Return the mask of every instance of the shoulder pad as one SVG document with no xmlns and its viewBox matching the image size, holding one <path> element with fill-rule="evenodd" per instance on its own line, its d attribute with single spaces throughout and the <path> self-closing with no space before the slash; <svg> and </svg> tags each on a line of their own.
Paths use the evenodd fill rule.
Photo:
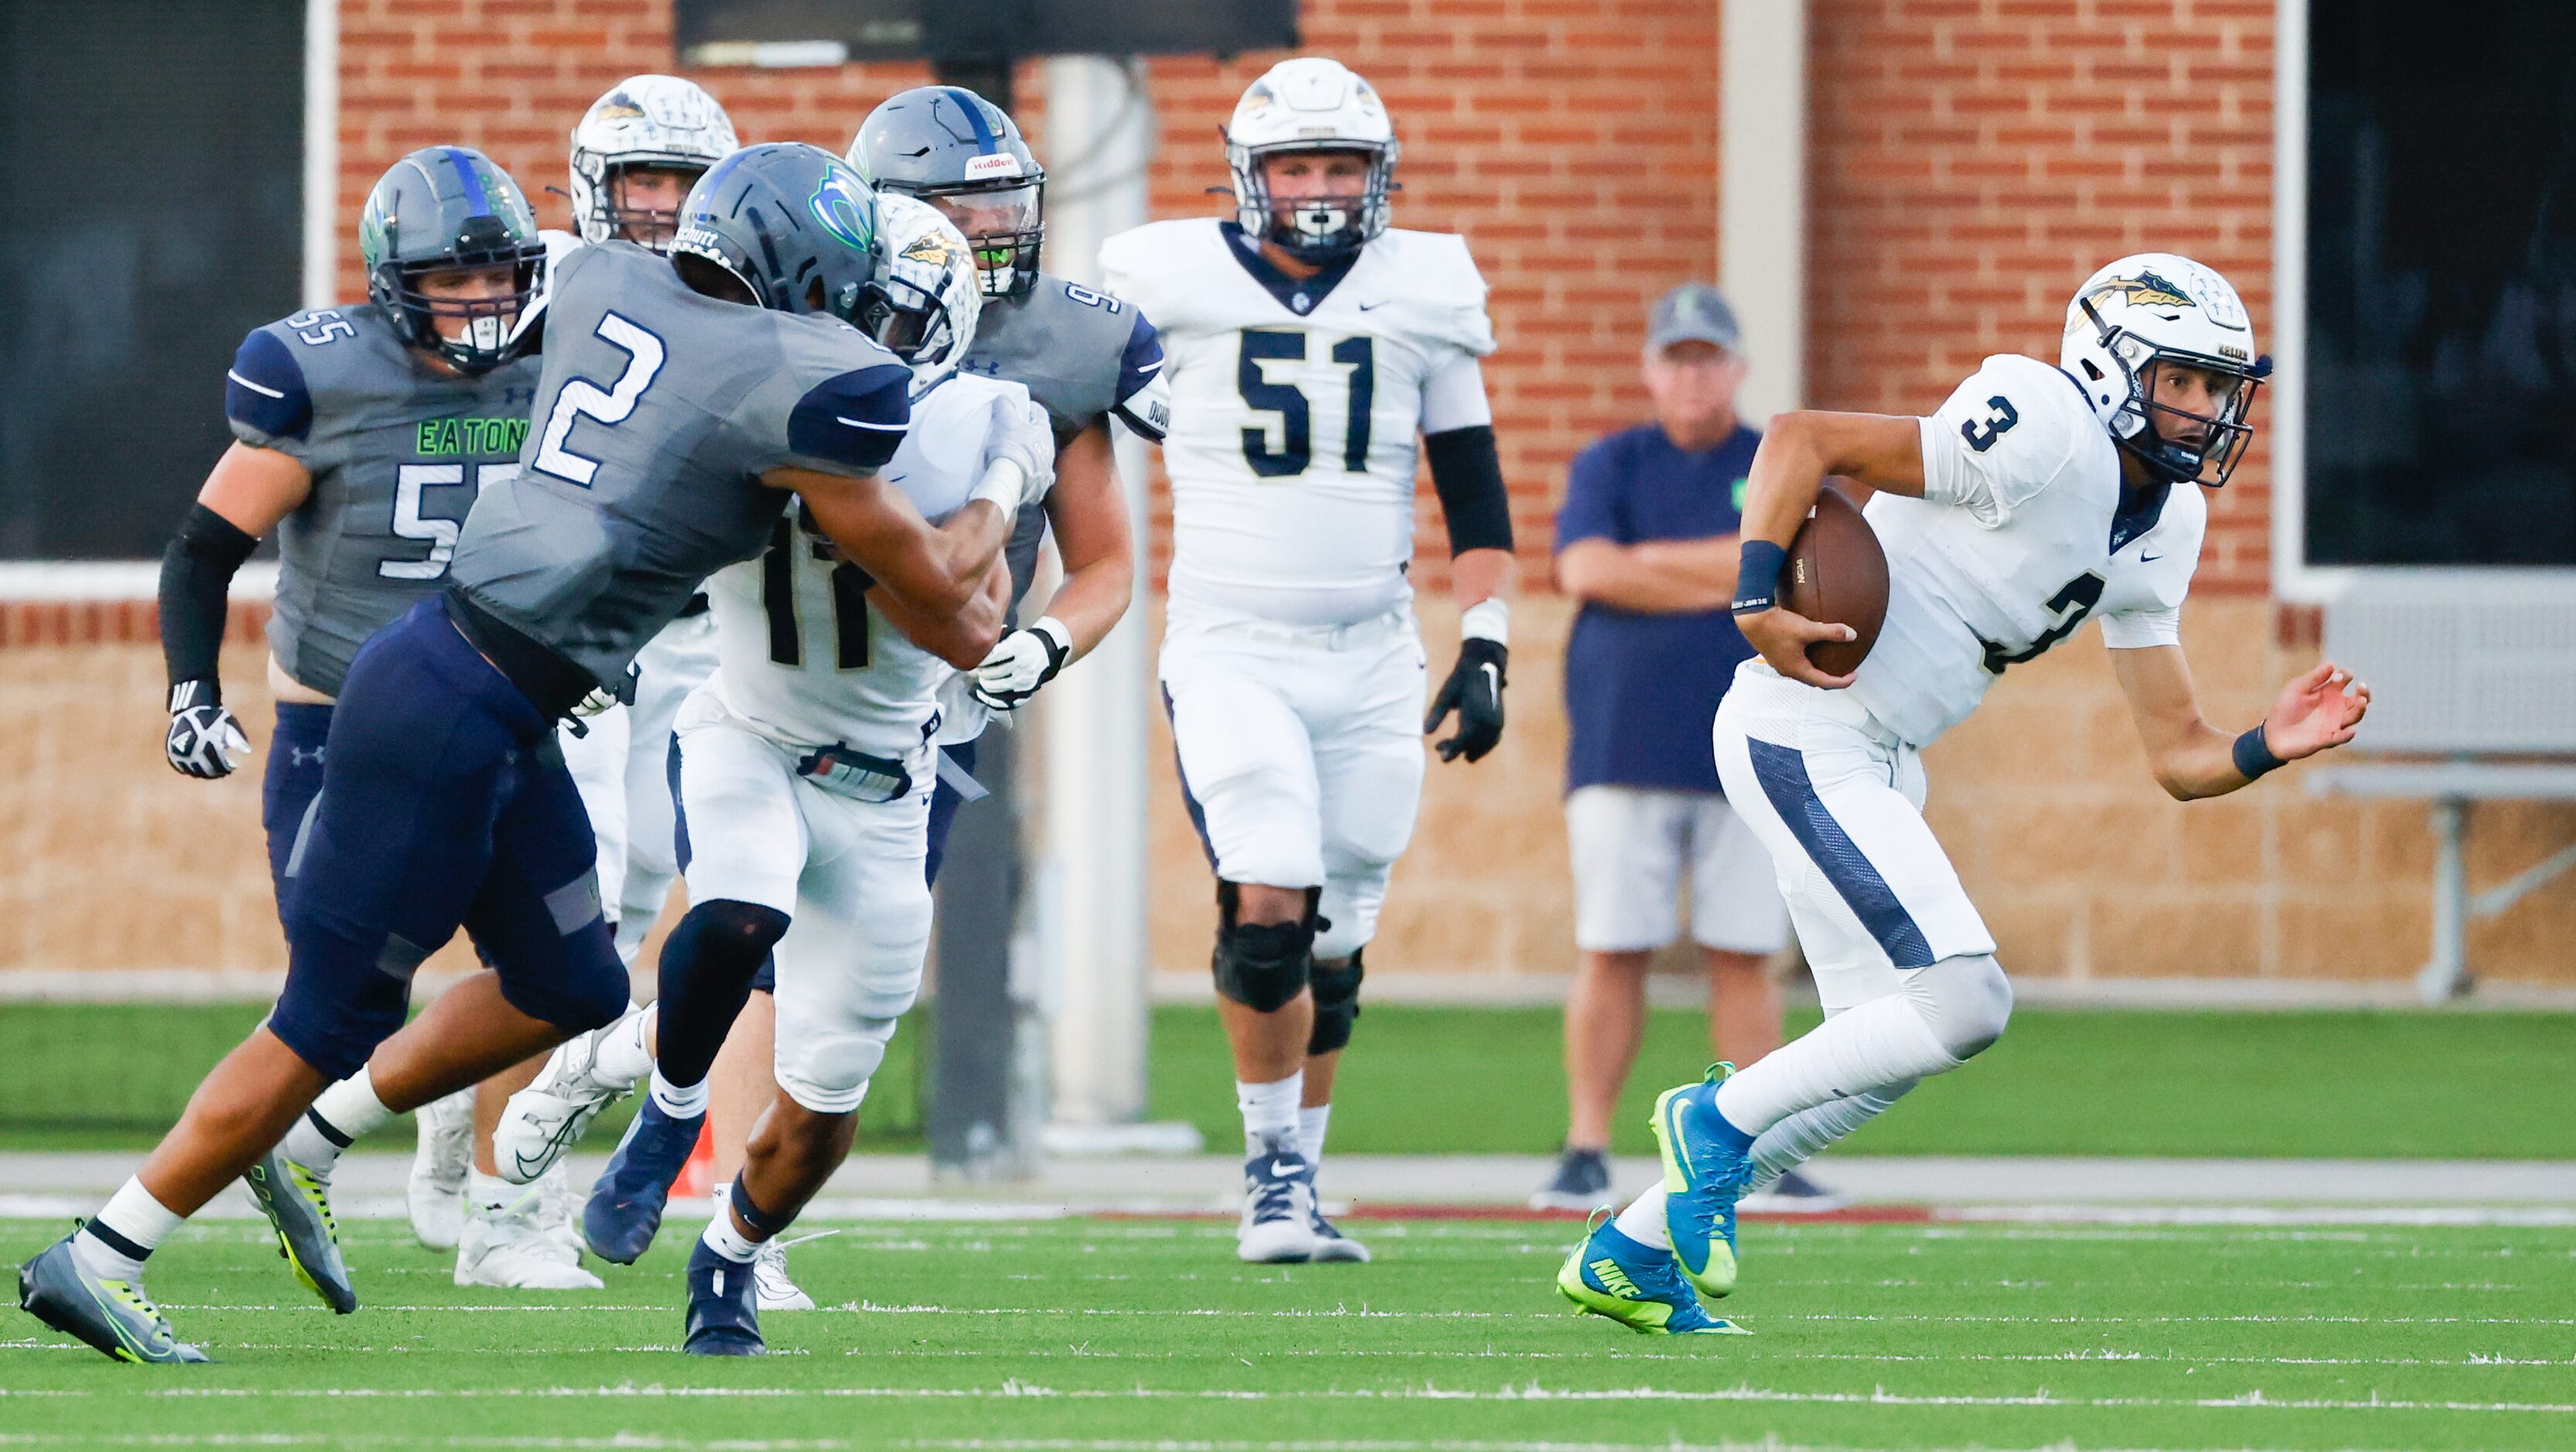
<svg viewBox="0 0 2576 1452">
<path fill-rule="evenodd" d="M 790 412 L 787 426 L 789 450 L 795 455 L 862 470 L 875 470 L 892 458 L 908 429 L 911 371 L 898 363 L 873 363 L 823 380 L 807 390 Z"/>
<path fill-rule="evenodd" d="M 289 344 L 274 330 L 288 325 L 278 324 L 252 331 L 244 338 L 226 375 L 225 413 L 237 437 L 248 443 L 263 447 L 278 439 L 303 439 L 310 431 L 313 409 L 304 373 Z"/>
</svg>

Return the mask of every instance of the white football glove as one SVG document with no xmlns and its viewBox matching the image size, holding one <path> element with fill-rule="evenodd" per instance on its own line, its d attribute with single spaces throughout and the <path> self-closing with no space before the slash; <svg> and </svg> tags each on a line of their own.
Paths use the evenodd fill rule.
<svg viewBox="0 0 2576 1452">
<path fill-rule="evenodd" d="M 990 710 L 1012 712 L 1058 674 L 1071 656 L 1070 630 L 1054 617 L 1042 617 L 1033 626 L 1015 631 L 1004 637 L 973 673 L 972 695 Z"/>
<path fill-rule="evenodd" d="M 1026 476 L 1018 503 L 1023 508 L 1043 498 L 1054 482 L 1055 437 L 1049 414 L 1033 400 L 1021 399 L 997 402 L 986 440 L 984 463 L 986 468 L 1004 459 L 1019 466 Z"/>
<path fill-rule="evenodd" d="M 219 779 L 235 770 L 249 751 L 249 743 L 236 718 L 217 698 L 217 685 L 210 680 L 185 681 L 171 687 L 169 701 L 171 716 L 165 740 L 165 754 L 171 766 L 182 774 L 203 779 Z"/>
</svg>

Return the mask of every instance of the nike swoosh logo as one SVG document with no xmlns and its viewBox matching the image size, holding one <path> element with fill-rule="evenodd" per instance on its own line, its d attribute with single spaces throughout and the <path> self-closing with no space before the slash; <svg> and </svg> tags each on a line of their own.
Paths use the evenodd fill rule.
<svg viewBox="0 0 2576 1452">
<path fill-rule="evenodd" d="M 1364 312 L 1369 311 L 1384 305 L 1388 300 L 1382 299 L 1375 301 L 1357 304 L 1357 310 Z"/>
<path fill-rule="evenodd" d="M 2155 561 L 2165 557 L 2161 555 L 2150 555 L 2142 553 L 2140 557 L 2140 563 L 2146 563 Z"/>
<path fill-rule="evenodd" d="M 1134 370 L 1140 375 L 1151 374 L 1159 371 L 1163 364 L 1164 360 L 1158 359 L 1152 363 Z"/>
<path fill-rule="evenodd" d="M 909 426 L 905 424 L 884 424 L 868 422 L 836 415 L 836 421 L 851 427 L 876 431 L 903 432 Z"/>
<path fill-rule="evenodd" d="M 1286 1178 L 1294 1175 L 1298 1168 L 1295 1164 L 1274 1159 L 1269 1166 L 1268 1173 L 1272 1176 L 1278 1178 Z"/>
<path fill-rule="evenodd" d="M 1492 663 L 1488 662 L 1482 664 L 1480 668 L 1487 676 L 1490 689 L 1498 699 L 1502 687 L 1498 671 Z"/>
</svg>

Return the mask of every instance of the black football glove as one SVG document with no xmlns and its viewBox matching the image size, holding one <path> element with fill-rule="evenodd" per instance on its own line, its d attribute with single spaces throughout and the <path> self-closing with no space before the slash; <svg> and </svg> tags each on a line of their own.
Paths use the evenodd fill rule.
<svg viewBox="0 0 2576 1452">
<path fill-rule="evenodd" d="M 220 702 L 217 684 L 209 680 L 192 680 L 172 686 L 169 697 L 171 716 L 165 740 L 165 754 L 171 766 L 182 774 L 203 779 L 218 779 L 233 772 L 250 745 L 235 716 Z"/>
<path fill-rule="evenodd" d="M 1459 715 L 1456 734 L 1435 744 L 1443 762 L 1463 757 L 1471 763 L 1479 760 L 1498 744 L 1504 727 L 1503 693 L 1506 682 L 1507 646 L 1489 639 L 1470 637 L 1464 640 L 1455 666 L 1435 698 L 1423 730 L 1428 734 L 1437 730 L 1453 710 Z"/>
</svg>

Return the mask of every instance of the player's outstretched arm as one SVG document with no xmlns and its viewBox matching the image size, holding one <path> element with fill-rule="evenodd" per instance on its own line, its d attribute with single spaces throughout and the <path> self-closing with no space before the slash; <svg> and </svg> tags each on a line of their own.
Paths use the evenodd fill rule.
<svg viewBox="0 0 2576 1452">
<path fill-rule="evenodd" d="M 165 552 L 159 585 L 160 629 L 168 669 L 170 722 L 165 737 L 165 758 L 182 774 L 210 779 L 229 775 L 249 746 L 234 714 L 222 704 L 218 666 L 231 579 L 265 534 L 309 496 L 312 480 L 305 463 L 286 453 L 235 442 L 219 460 L 187 518 Z"/>
<path fill-rule="evenodd" d="M 2201 715 L 2186 659 L 2179 645 L 2111 650 L 2111 659 L 2157 781 L 2174 798 L 2185 801 L 2235 792 L 2276 767 L 2352 741 L 2370 702 L 2370 688 L 2333 663 L 2322 663 L 2287 683 L 2262 723 L 2235 735 L 2211 726 Z"/>
<path fill-rule="evenodd" d="M 1854 676 L 1829 674 L 1815 666 L 1806 653 L 1811 643 L 1854 639 L 1850 627 L 1811 621 L 1777 605 L 1777 586 L 1787 547 L 1815 504 L 1827 476 L 1844 476 L 1878 490 L 1919 498 L 1925 480 L 1920 420 L 1909 417 L 1798 410 L 1773 417 L 1748 474 L 1734 609 L 1740 629 L 1766 661 L 1783 676 L 1831 690 L 1849 686 Z"/>
</svg>

